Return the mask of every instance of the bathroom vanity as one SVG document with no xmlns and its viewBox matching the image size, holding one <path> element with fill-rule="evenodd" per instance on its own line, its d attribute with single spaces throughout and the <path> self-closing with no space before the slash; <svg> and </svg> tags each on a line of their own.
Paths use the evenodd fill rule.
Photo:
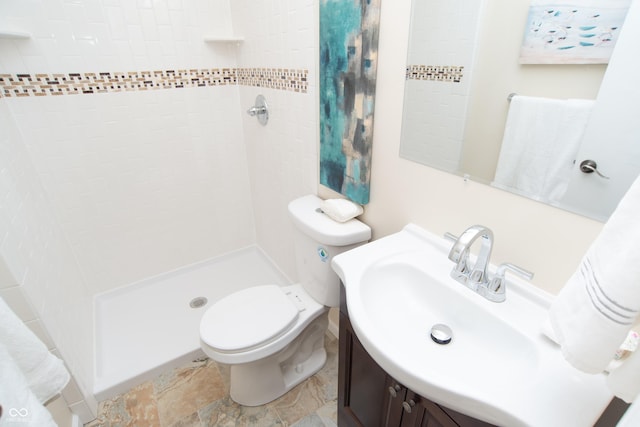
<svg viewBox="0 0 640 427">
<path fill-rule="evenodd" d="M 385 372 L 371 357 L 366 351 L 355 334 L 348 316 L 344 287 L 342 286 L 341 293 L 339 339 L 338 423 L 339 427 L 367 427 L 371 426 L 392 427 L 485 427 L 494 425 L 473 418 L 437 404 L 405 387 Z M 609 427 L 616 426 L 630 405 L 615 397 L 593 427 Z"/>
<path fill-rule="evenodd" d="M 486 427 L 492 425 L 441 406 L 414 392 L 402 385 L 385 372 L 370 356 L 359 341 L 354 332 L 348 316 L 344 287 L 341 288 L 339 340 L 338 423 L 340 427 L 364 426 L 407 427 L 452 427 L 456 426 L 471 427 Z"/>
<path fill-rule="evenodd" d="M 331 265 L 342 281 L 339 341 L 339 388 L 338 419 L 341 426 L 487 426 L 494 425 L 514 427 L 583 426 L 610 426 L 616 423 L 596 424 L 612 398 L 603 374 L 593 375 L 580 372 L 565 361 L 557 345 L 541 332 L 553 297 L 513 276 L 504 284 L 506 292 L 499 302 L 462 284 L 451 275 L 453 263 L 447 256 L 452 243 L 410 223 L 400 231 L 334 257 Z M 499 269 L 492 265 L 488 269 L 495 278 Z M 448 337 L 433 333 L 448 329 Z"/>
</svg>

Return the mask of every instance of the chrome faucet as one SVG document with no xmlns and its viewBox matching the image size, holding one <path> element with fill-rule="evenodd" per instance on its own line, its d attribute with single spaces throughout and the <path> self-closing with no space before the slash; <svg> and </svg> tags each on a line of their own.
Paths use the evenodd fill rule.
<svg viewBox="0 0 640 427">
<path fill-rule="evenodd" d="M 457 239 L 448 256 L 456 265 L 452 271 L 451 276 L 458 281 L 477 291 L 479 285 L 484 282 L 487 282 L 487 267 L 491 253 L 493 242 L 493 233 L 489 228 L 479 225 L 474 225 L 463 232 Z M 469 265 L 469 259 L 470 249 L 474 242 L 480 238 L 481 240 L 481 249 L 473 268 Z"/>
<path fill-rule="evenodd" d="M 451 273 L 451 277 L 491 301 L 496 302 L 503 302 L 506 298 L 506 291 L 505 274 L 507 270 L 514 272 L 529 280 L 533 278 L 533 273 L 509 263 L 501 264 L 496 270 L 494 277 L 490 278 L 488 272 L 489 261 L 493 244 L 493 232 L 487 227 L 480 225 L 474 225 L 465 230 L 459 237 L 446 232 L 445 237 L 455 242 L 449 253 L 448 258 L 456 264 Z M 469 259 L 471 246 L 479 239 L 481 239 L 480 251 L 472 268 Z"/>
</svg>

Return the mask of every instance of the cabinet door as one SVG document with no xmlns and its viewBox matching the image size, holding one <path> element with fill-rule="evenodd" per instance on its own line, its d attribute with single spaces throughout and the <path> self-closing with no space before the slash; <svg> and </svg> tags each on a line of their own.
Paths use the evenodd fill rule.
<svg viewBox="0 0 640 427">
<path fill-rule="evenodd" d="M 386 392 L 385 397 L 383 416 L 382 418 L 384 427 L 397 427 L 401 425 L 404 410 L 403 407 L 403 403 L 406 399 L 407 389 L 403 386 L 395 381 L 392 377 L 387 376 L 387 381 L 385 385 Z"/>
<path fill-rule="evenodd" d="M 338 424 L 342 427 L 376 427 L 381 426 L 383 407 L 386 389 L 385 390 L 386 374 L 368 354 L 355 335 L 347 316 L 341 312 L 340 317 L 339 346 L 338 414 Z"/>
<path fill-rule="evenodd" d="M 409 390 L 406 394 L 405 400 L 402 404 L 403 408 L 401 427 L 458 427 L 458 424 L 449 417 L 439 406 Z"/>
</svg>

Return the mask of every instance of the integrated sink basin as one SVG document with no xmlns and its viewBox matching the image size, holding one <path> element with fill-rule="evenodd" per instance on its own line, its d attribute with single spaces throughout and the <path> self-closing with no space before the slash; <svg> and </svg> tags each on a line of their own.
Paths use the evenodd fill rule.
<svg viewBox="0 0 640 427">
<path fill-rule="evenodd" d="M 498 389 L 516 385 L 526 372 L 537 370 L 538 356 L 536 347 L 523 332 L 515 328 L 473 302 L 473 298 L 466 298 L 459 295 L 470 291 L 460 286 L 442 286 L 432 274 L 416 267 L 416 263 L 386 260 L 375 264 L 368 268 L 363 275 L 359 295 L 363 310 L 373 329 L 386 336 L 385 343 L 398 349 L 394 359 L 400 366 L 415 363 L 421 364 L 428 360 L 428 364 L 439 366 L 456 365 L 454 372 L 438 370 L 431 376 L 432 380 L 444 382 L 462 392 L 470 386 L 481 387 L 486 384 Z M 430 337 L 431 327 L 438 324 L 444 324 L 452 330 L 452 340 L 441 349 Z M 413 258 L 417 261 L 430 255 L 426 252 L 416 252 L 403 255 L 403 259 Z M 412 342 L 413 351 L 407 351 L 403 344 Z M 499 370 L 509 374 L 498 376 L 494 373 Z M 389 313 L 381 317 L 379 313 Z"/>
<path fill-rule="evenodd" d="M 334 257 L 332 264 L 345 286 L 349 316 L 357 336 L 373 359 L 395 379 L 419 394 L 447 407 L 500 426 L 592 426 L 612 398 L 605 384 L 605 375 L 589 375 L 576 370 L 563 359 L 559 347 L 542 333 L 552 296 L 529 284 L 515 279 L 507 281 L 506 301 L 499 303 L 490 301 L 449 277 L 454 264 L 446 257 L 453 244 L 410 223 L 402 231 Z M 448 344 L 438 343 L 431 338 L 432 326 L 444 324 L 451 330 L 451 340 Z"/>
</svg>

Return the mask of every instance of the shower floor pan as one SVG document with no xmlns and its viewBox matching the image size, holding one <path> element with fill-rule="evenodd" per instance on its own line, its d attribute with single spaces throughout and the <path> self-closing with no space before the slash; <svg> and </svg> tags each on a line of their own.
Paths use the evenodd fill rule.
<svg viewBox="0 0 640 427">
<path fill-rule="evenodd" d="M 216 258 L 188 266 L 98 295 L 95 300 L 95 333 L 96 357 L 94 387 L 94 395 L 98 401 L 111 398 L 163 372 L 204 355 L 200 348 L 199 333 L 199 322 L 206 309 L 223 297 L 231 293 L 248 287 L 265 284 L 289 285 L 290 281 L 282 274 L 257 246 L 252 246 Z M 203 306 L 201 297 L 206 298 L 208 302 Z"/>
</svg>

